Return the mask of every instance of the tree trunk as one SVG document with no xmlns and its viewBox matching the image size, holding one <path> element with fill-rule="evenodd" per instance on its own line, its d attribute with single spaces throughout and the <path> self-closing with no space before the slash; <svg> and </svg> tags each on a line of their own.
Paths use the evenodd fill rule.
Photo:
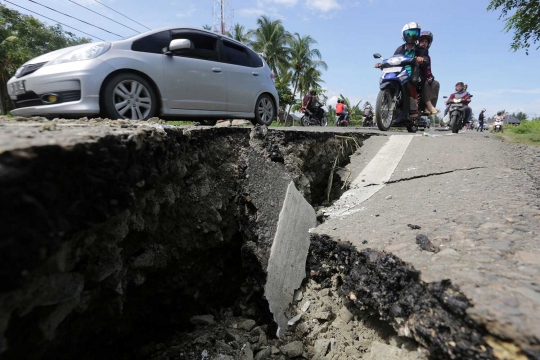
<svg viewBox="0 0 540 360">
<path fill-rule="evenodd" d="M 295 86 L 293 92 L 293 98 L 295 97 L 297 89 L 299 78 L 299 74 L 295 82 Z M 292 107 L 292 105 L 289 105 L 289 109 L 285 115 L 285 120 L 284 118 L 285 125 L 287 125 L 287 121 L 290 111 Z M 290 125 L 294 126 L 294 118 L 292 120 L 292 124 Z"/>
<path fill-rule="evenodd" d="M 12 107 L 11 105 L 11 101 L 8 94 L 7 89 L 7 77 L 5 73 L 6 72 L 1 71 L 0 74 L 0 108 L 1 114 L 6 115 L 8 114 Z"/>
</svg>

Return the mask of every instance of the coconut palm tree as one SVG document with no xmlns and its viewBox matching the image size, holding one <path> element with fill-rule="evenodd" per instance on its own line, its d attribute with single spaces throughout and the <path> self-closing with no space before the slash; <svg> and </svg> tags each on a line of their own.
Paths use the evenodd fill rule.
<svg viewBox="0 0 540 360">
<path fill-rule="evenodd" d="M 300 85 L 302 91 L 307 91 L 311 87 L 317 85 L 321 82 L 321 74 L 318 68 L 322 68 L 326 70 L 328 67 L 326 63 L 321 60 L 321 54 L 319 50 L 311 47 L 318 42 L 308 35 L 302 37 L 299 33 L 295 33 L 290 40 L 290 64 L 293 74 L 293 94 L 296 95 Z"/>
<path fill-rule="evenodd" d="M 262 16 L 257 20 L 258 28 L 253 31 L 253 40 L 251 44 L 252 48 L 257 52 L 265 54 L 265 59 L 269 66 L 276 75 L 278 74 L 278 68 L 280 64 L 288 63 L 289 57 L 289 50 L 287 46 L 290 35 L 283 27 L 281 20 L 270 20 L 267 16 Z"/>
<path fill-rule="evenodd" d="M 236 23 L 233 29 L 233 33 L 231 34 L 228 33 L 227 35 L 236 40 L 249 46 L 251 42 L 251 39 L 253 35 L 253 31 L 252 30 L 248 30 L 246 31 L 245 27 L 241 25 L 238 23 Z"/>
</svg>

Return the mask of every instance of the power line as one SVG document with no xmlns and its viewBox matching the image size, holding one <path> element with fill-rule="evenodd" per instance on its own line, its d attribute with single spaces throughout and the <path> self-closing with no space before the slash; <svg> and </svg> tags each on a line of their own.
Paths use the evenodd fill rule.
<svg viewBox="0 0 540 360">
<path fill-rule="evenodd" d="M 97 12 L 82 5 L 77 3 L 72 0 L 67 0 L 79 6 L 103 17 L 112 21 L 116 22 L 116 23 L 136 32 L 140 33 L 140 31 L 134 29 L 128 26 L 118 22 L 117 21 L 110 18 Z"/>
<path fill-rule="evenodd" d="M 36 12 L 23 7 L 19 5 L 15 4 L 8 0 L 2 0 L 13 5 L 21 8 L 26 10 L 30 12 L 38 15 L 42 17 L 53 21 L 57 23 L 67 27 L 75 30 L 82 33 L 90 36 L 93 38 L 100 40 L 105 41 L 105 40 L 87 33 L 83 31 L 77 29 L 68 25 L 62 23 L 58 21 L 48 17 L 40 14 Z"/>
<path fill-rule="evenodd" d="M 85 21 L 72 16 L 59 11 L 42 4 L 37 2 L 33 0 L 27 0 L 33 3 L 37 4 L 51 10 L 61 14 L 68 17 L 75 19 L 81 22 L 85 23 L 89 25 L 97 28 L 108 33 L 115 35 L 121 38 L 123 38 L 123 36 L 109 31 Z"/>
<path fill-rule="evenodd" d="M 119 12 L 113 9 L 97 0 L 93 0 L 96 2 L 106 7 L 111 10 L 128 19 L 144 27 L 149 30 L 151 30 L 151 29 L 140 23 L 134 20 Z"/>
</svg>

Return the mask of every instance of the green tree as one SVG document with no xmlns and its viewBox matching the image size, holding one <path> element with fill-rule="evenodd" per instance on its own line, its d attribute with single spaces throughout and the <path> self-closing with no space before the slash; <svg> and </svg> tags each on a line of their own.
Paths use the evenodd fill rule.
<svg viewBox="0 0 540 360">
<path fill-rule="evenodd" d="M 232 38 L 236 40 L 249 46 L 250 44 L 253 33 L 250 29 L 246 31 L 245 27 L 238 23 L 234 25 L 233 32 L 234 33 L 228 35 Z"/>
<path fill-rule="evenodd" d="M 258 28 L 253 31 L 253 40 L 251 44 L 252 48 L 257 52 L 265 54 L 265 59 L 269 66 L 276 75 L 279 75 L 278 68 L 281 64 L 286 64 L 289 60 L 289 49 L 287 45 L 290 35 L 283 27 L 281 20 L 272 20 L 266 16 L 262 16 L 257 20 Z"/>
<path fill-rule="evenodd" d="M 297 102 L 286 81 L 284 81 L 279 77 L 277 77 L 275 83 L 276 89 L 278 94 L 280 110 L 285 112 L 286 107 L 293 105 Z"/>
<path fill-rule="evenodd" d="M 516 114 L 517 113 L 512 113 L 512 116 L 516 118 L 521 121 L 524 121 L 528 119 L 528 115 L 525 113 L 520 111 Z"/>
<path fill-rule="evenodd" d="M 514 37 L 510 48 L 515 51 L 521 49 L 525 49 L 527 56 L 531 43 L 536 44 L 537 41 L 540 41 L 540 0 L 491 0 L 487 10 L 490 11 L 501 9 L 500 19 L 504 17 L 505 24 L 504 29 L 507 32 L 514 31 Z M 513 15 L 506 17 L 510 11 L 515 13 Z M 536 49 L 540 48 L 539 45 Z"/>
<path fill-rule="evenodd" d="M 7 113 L 11 108 L 11 102 L 7 93 L 7 81 L 14 75 L 16 70 L 26 62 L 45 53 L 67 47 L 90 42 L 90 39 L 76 37 L 75 34 L 66 31 L 59 25 L 48 26 L 35 18 L 31 16 L 21 14 L 17 11 L 10 9 L 0 4 L 0 107 L 3 113 Z"/>
</svg>

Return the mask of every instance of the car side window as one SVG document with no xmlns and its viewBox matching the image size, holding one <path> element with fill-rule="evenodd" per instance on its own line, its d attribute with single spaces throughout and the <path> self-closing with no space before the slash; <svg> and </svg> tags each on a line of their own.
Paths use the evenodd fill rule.
<svg viewBox="0 0 540 360">
<path fill-rule="evenodd" d="M 217 37 L 195 32 L 183 31 L 172 31 L 172 40 L 177 39 L 189 39 L 192 43 L 192 48 L 179 50 L 174 52 L 173 55 L 177 56 L 193 58 L 205 60 L 219 61 L 219 55 L 217 49 Z"/>
<path fill-rule="evenodd" d="M 247 49 L 249 55 L 251 60 L 251 66 L 254 67 L 263 67 L 263 61 L 259 55 L 259 54 L 250 49 Z"/>
<path fill-rule="evenodd" d="M 245 48 L 228 41 L 223 41 L 224 49 L 224 62 L 231 64 L 249 67 L 251 66 L 250 60 Z"/>
<path fill-rule="evenodd" d="M 162 54 L 167 50 L 170 43 L 171 39 L 170 31 L 167 30 L 150 35 L 137 40 L 133 42 L 131 49 L 134 51 L 152 53 L 158 54 Z"/>
</svg>

